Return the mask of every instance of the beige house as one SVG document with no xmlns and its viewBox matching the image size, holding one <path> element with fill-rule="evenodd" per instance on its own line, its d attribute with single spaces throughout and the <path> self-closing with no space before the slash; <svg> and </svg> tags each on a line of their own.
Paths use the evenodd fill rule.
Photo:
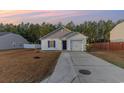
<svg viewBox="0 0 124 93">
<path fill-rule="evenodd" d="M 114 27 L 110 33 L 110 41 L 113 42 L 124 42 L 124 22 L 121 23 Z"/>
</svg>

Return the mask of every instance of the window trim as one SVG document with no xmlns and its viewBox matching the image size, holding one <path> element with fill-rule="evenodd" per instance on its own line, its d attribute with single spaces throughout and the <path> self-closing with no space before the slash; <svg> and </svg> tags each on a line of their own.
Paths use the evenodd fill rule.
<svg viewBox="0 0 124 93">
<path fill-rule="evenodd" d="M 48 40 L 48 48 L 55 48 L 56 47 L 56 43 L 55 40 Z"/>
</svg>

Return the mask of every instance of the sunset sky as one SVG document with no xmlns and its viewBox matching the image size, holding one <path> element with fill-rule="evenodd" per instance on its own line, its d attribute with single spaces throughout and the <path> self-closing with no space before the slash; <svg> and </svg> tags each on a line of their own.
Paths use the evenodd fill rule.
<svg viewBox="0 0 124 93">
<path fill-rule="evenodd" d="M 71 9 L 71 11 L 67 10 L 63 11 L 61 10 L 55 11 L 47 10 L 49 11 L 45 10 L 11 10 L 13 11 L 9 10 L 0 10 L 0 22 L 3 23 L 9 23 L 18 24 L 22 22 L 27 23 L 27 22 L 34 23 L 38 23 L 47 22 L 55 24 L 59 22 L 63 22 L 61 23 L 65 24 L 70 21 L 72 20 L 75 24 L 79 24 L 84 22 L 85 21 L 93 21 L 106 20 L 110 19 L 111 20 L 116 21 L 120 19 L 124 19 L 124 11 L 119 10 L 113 11 L 115 10 L 111 11 L 87 11 L 81 10 L 83 11 L 79 10 L 80 11 L 76 10 L 72 11 Z"/>
</svg>

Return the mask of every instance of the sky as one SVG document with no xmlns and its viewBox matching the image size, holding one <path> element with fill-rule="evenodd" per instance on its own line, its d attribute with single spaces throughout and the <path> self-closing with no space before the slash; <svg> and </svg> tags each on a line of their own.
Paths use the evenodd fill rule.
<svg viewBox="0 0 124 93">
<path fill-rule="evenodd" d="M 22 22 L 26 23 L 28 22 L 36 24 L 37 23 L 41 24 L 41 23 L 45 22 L 49 23 L 56 24 L 60 22 L 63 22 L 61 23 L 65 24 L 71 21 L 72 21 L 76 24 L 79 24 L 84 22 L 85 21 L 92 21 L 107 20 L 111 20 L 115 22 L 121 19 L 124 19 L 124 10 L 100 10 L 102 11 L 98 10 L 99 11 L 91 10 L 87 11 L 89 10 L 0 10 L 0 23 L 9 23 L 18 24 Z"/>
</svg>

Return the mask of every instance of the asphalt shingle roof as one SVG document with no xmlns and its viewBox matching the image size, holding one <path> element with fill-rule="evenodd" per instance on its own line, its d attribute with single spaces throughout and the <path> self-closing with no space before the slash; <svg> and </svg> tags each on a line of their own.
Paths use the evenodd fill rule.
<svg viewBox="0 0 124 93">
<path fill-rule="evenodd" d="M 60 27 L 60 28 L 54 31 L 53 31 L 42 37 L 41 38 L 41 39 L 50 38 L 61 38 L 65 37 L 69 35 L 70 37 L 70 34 L 73 34 L 77 32 L 73 32 L 68 29 L 64 27 Z"/>
</svg>

